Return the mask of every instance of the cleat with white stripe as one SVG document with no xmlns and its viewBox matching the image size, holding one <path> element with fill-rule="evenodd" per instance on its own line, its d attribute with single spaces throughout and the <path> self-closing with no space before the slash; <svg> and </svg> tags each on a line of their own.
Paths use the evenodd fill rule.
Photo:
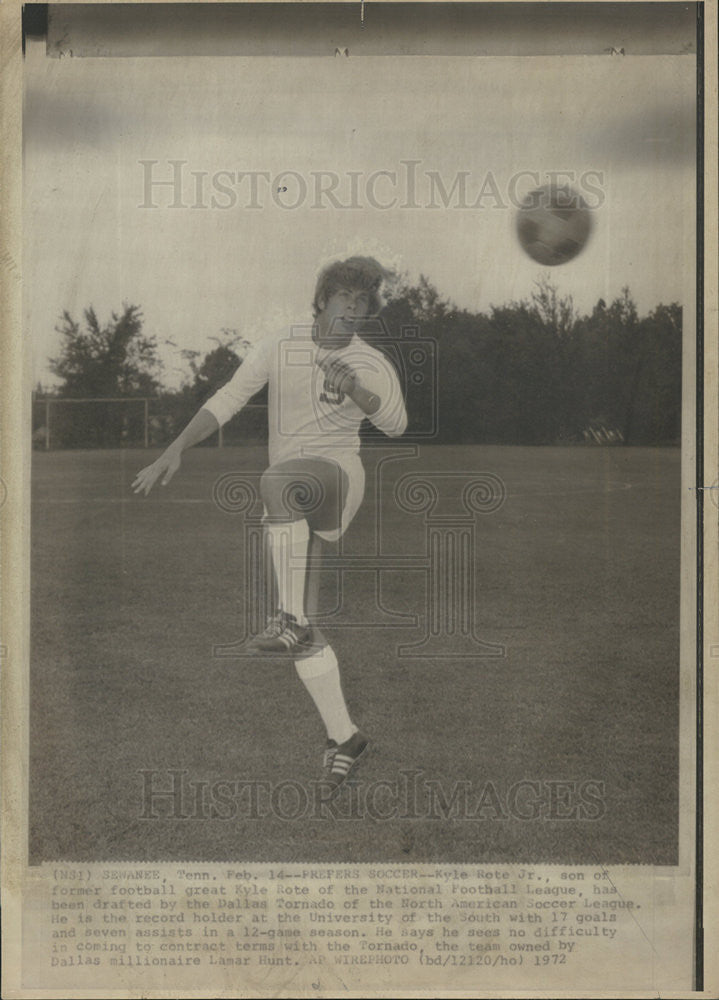
<svg viewBox="0 0 719 1000">
<path fill-rule="evenodd" d="M 274 652 L 288 654 L 295 654 L 306 649 L 311 643 L 311 629 L 309 625 L 302 625 L 298 623 L 295 617 L 281 611 L 269 620 L 267 626 L 263 632 L 251 640 L 250 646 L 255 649 L 267 652 Z"/>
<path fill-rule="evenodd" d="M 326 757 L 331 753 L 333 754 L 329 773 L 327 780 L 331 787 L 331 794 L 336 793 L 348 777 L 350 773 L 369 748 L 369 740 L 358 731 L 345 742 L 337 746 L 333 751 L 328 747 Z"/>
<path fill-rule="evenodd" d="M 337 742 L 329 738 L 328 737 L 323 755 L 323 768 L 327 770 L 331 768 L 336 750 L 338 746 Z"/>
</svg>

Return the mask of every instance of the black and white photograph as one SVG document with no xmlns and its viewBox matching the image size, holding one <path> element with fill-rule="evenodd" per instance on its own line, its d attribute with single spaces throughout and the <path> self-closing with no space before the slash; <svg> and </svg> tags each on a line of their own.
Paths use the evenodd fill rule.
<svg viewBox="0 0 719 1000">
<path fill-rule="evenodd" d="M 718 513 L 702 467 L 702 327 L 704 4 L 671 2 L 29 3 L 22 8 L 22 333 L 21 426 L 27 490 L 25 640 L 3 640 L 3 659 L 23 681 L 22 867 L 27 879 L 19 973 L 13 997 L 40 989 L 185 995 L 207 986 L 228 996 L 387 995 L 390 989 L 474 996 L 483 991 L 704 990 L 700 913 L 701 701 L 701 528 Z"/>
</svg>

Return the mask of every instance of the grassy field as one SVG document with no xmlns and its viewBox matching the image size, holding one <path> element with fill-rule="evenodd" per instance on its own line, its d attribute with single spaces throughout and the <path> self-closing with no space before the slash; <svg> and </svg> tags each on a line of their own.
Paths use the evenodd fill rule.
<svg viewBox="0 0 719 1000">
<path fill-rule="evenodd" d="M 213 645 L 232 643 L 241 635 L 246 608 L 243 520 L 212 503 L 212 486 L 227 470 L 261 471 L 262 449 L 195 449 L 171 485 L 143 500 L 129 491 L 135 472 L 156 454 L 139 451 L 54 452 L 34 454 L 30 804 L 30 860 L 451 861 L 675 864 L 677 857 L 678 819 L 679 451 L 670 449 L 423 447 L 420 456 L 397 464 L 397 474 L 480 470 L 501 477 L 508 495 L 500 510 L 476 518 L 475 633 L 506 650 L 503 658 L 398 658 L 396 646 L 418 640 L 423 627 L 352 629 L 374 615 L 371 574 L 355 576 L 335 628 L 325 629 L 338 655 L 351 714 L 372 738 L 374 747 L 332 814 L 304 807 L 316 792 L 324 734 L 314 708 L 288 660 L 213 657 Z M 383 603 L 395 611 L 424 614 L 426 577 L 418 568 L 383 575 Z M 387 493 L 381 505 L 393 552 L 421 553 L 424 535 L 423 517 L 400 512 Z M 373 472 L 376 452 L 367 449 L 368 498 L 346 537 L 347 553 L 366 553 L 374 544 Z M 182 800 L 155 799 L 156 818 L 147 817 L 147 780 L 158 790 L 171 789 L 172 771 L 182 772 Z M 404 794 L 392 796 L 412 781 L 419 790 L 414 810 Z"/>
</svg>

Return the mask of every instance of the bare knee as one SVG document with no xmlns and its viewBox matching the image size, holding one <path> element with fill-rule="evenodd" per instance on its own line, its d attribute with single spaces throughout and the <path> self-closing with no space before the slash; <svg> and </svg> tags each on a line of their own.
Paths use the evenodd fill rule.
<svg viewBox="0 0 719 1000">
<path fill-rule="evenodd" d="M 268 516 L 285 520 L 297 520 L 305 518 L 322 505 L 324 498 L 324 486 L 318 478 L 304 470 L 278 464 L 267 469 L 263 474 L 260 481 L 260 494 Z"/>
</svg>

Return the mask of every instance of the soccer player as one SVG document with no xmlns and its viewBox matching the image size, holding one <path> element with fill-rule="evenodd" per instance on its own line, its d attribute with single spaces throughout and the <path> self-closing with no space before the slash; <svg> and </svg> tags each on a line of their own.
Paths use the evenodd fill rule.
<svg viewBox="0 0 719 1000">
<path fill-rule="evenodd" d="M 308 566 L 320 558 L 323 544 L 337 541 L 347 529 L 364 497 L 364 471 L 359 456 L 359 428 L 365 417 L 390 437 L 403 435 L 407 424 L 405 405 L 395 370 L 382 353 L 363 341 L 358 333 L 367 319 L 381 308 L 381 285 L 388 275 L 374 258 L 354 257 L 327 266 L 318 277 L 313 304 L 314 325 L 267 337 L 251 349 L 231 380 L 206 402 L 179 436 L 155 462 L 140 471 L 133 483 L 134 492 L 148 494 L 158 479 L 166 486 L 180 466 L 182 452 L 213 433 L 243 407 L 253 395 L 268 383 L 269 467 L 261 477 L 260 490 L 278 594 L 278 612 L 251 644 L 256 650 L 292 655 L 298 674 L 316 705 L 328 733 L 324 760 L 330 784 L 337 791 L 368 746 L 368 741 L 351 719 L 343 695 L 337 658 L 330 645 L 314 636 L 309 618 L 315 611 L 317 576 L 308 596 Z"/>
</svg>

